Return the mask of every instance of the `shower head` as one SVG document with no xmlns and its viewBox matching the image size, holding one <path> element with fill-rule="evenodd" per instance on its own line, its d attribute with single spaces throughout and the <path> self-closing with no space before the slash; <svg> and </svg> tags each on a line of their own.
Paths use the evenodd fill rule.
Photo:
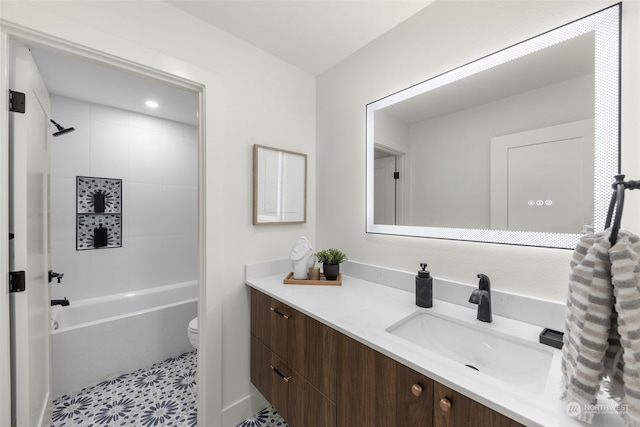
<svg viewBox="0 0 640 427">
<path fill-rule="evenodd" d="M 56 127 L 58 132 L 54 132 L 53 135 L 55 137 L 71 132 L 75 130 L 73 127 L 67 128 L 65 128 L 60 125 L 56 122 L 54 120 L 50 119 L 51 123 L 53 123 Z"/>
</svg>

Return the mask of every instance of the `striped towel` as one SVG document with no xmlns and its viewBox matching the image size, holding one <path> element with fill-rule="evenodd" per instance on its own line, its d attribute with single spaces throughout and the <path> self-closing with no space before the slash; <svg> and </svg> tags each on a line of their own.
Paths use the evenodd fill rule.
<svg viewBox="0 0 640 427">
<path fill-rule="evenodd" d="M 562 353 L 562 399 L 566 402 L 576 402 L 583 408 L 577 415 L 579 420 L 591 423 L 597 410 L 588 410 L 588 405 L 596 405 L 600 387 L 619 403 L 620 414 L 624 417 L 626 426 L 640 426 L 640 238 L 620 229 L 616 243 L 612 248 L 609 239 L 609 230 L 598 233 L 583 236 L 573 254 L 566 313 L 564 343 Z"/>
</svg>

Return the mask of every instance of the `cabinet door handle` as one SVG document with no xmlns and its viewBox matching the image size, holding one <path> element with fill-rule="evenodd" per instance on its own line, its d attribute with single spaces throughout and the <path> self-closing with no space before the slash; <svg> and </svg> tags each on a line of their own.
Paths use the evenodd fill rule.
<svg viewBox="0 0 640 427">
<path fill-rule="evenodd" d="M 270 310 L 276 314 L 277 314 L 285 319 L 289 319 L 290 317 L 290 316 L 280 311 L 278 308 L 270 307 Z"/>
<path fill-rule="evenodd" d="M 270 365 L 270 367 L 283 381 L 288 383 L 292 376 L 287 376 L 283 375 L 279 370 L 278 371 L 279 365 Z"/>
<path fill-rule="evenodd" d="M 449 426 L 452 403 L 448 398 L 444 397 L 442 398 L 441 398 L 439 402 L 439 406 L 441 410 L 441 414 L 444 419 L 445 425 L 445 426 Z"/>
<path fill-rule="evenodd" d="M 420 384 L 416 383 L 417 384 L 413 384 L 411 388 L 411 391 L 414 396 L 418 397 L 422 394 L 423 390 L 422 386 Z"/>
</svg>

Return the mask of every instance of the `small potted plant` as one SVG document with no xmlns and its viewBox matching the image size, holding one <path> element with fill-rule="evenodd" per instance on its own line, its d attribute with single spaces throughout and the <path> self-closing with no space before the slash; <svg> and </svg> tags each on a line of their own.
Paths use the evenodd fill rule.
<svg viewBox="0 0 640 427">
<path fill-rule="evenodd" d="M 326 280 L 337 280 L 340 271 L 339 270 L 340 264 L 347 260 L 347 256 L 341 251 L 337 249 L 331 248 L 330 249 L 322 250 L 316 253 L 316 256 L 319 262 L 323 264 L 323 272 L 325 276 Z"/>
</svg>

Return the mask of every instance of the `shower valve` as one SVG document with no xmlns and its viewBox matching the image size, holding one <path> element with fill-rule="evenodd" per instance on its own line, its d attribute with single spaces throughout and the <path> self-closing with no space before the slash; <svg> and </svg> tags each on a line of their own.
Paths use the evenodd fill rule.
<svg viewBox="0 0 640 427">
<path fill-rule="evenodd" d="M 61 281 L 64 275 L 64 273 L 58 273 L 51 270 L 49 271 L 48 282 L 51 283 L 54 278 L 57 279 L 57 283 L 61 283 Z"/>
</svg>

